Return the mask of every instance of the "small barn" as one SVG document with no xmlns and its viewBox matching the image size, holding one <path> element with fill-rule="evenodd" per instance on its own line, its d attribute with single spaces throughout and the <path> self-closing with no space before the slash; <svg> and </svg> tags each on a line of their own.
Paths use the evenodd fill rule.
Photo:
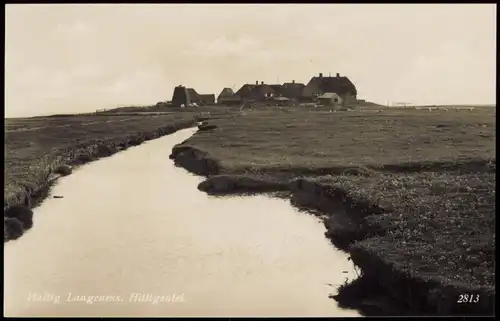
<svg viewBox="0 0 500 321">
<path fill-rule="evenodd" d="M 192 88 L 187 88 L 184 86 L 180 85 L 176 87 L 175 86 L 172 101 L 172 105 L 175 106 L 179 106 L 183 105 L 187 106 L 194 103 L 199 104 L 201 103 L 201 99 L 197 92 Z"/>
<path fill-rule="evenodd" d="M 338 94 L 330 92 L 328 92 L 318 97 L 318 100 L 321 105 L 329 106 L 334 105 L 341 105 L 342 103 L 342 99 Z"/>
</svg>

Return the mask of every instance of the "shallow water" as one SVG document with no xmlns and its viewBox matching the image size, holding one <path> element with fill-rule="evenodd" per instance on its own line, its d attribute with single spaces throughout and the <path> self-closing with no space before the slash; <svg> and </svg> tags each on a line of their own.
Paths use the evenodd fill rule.
<svg viewBox="0 0 500 321">
<path fill-rule="evenodd" d="M 35 210 L 34 227 L 19 239 L 4 244 L 4 315 L 9 316 L 359 316 L 356 311 L 339 309 L 333 299 L 328 298 L 345 279 L 354 277 L 353 264 L 324 237 L 325 228 L 318 218 L 295 211 L 287 201 L 263 196 L 222 198 L 209 196 L 197 190 L 201 178 L 173 165 L 173 161 L 168 158 L 173 146 L 192 135 L 196 129 L 186 129 L 78 168 L 73 174 L 58 181 L 50 194 L 64 197 L 59 199 L 49 198 Z"/>
</svg>

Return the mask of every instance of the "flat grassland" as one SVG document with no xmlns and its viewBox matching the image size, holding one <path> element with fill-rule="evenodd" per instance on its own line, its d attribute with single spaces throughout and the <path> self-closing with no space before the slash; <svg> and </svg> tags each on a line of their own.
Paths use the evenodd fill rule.
<svg viewBox="0 0 500 321">
<path fill-rule="evenodd" d="M 191 113 L 187 112 L 162 115 L 91 116 L 37 117 L 29 118 L 5 119 L 5 150 L 4 207 L 12 205 L 24 204 L 27 197 L 36 200 L 42 190 L 58 165 L 79 165 L 101 157 L 108 156 L 116 152 L 141 143 L 145 140 L 156 138 L 162 135 L 170 133 L 180 128 L 194 124 L 193 117 L 200 113 Z"/>
<path fill-rule="evenodd" d="M 360 280 L 341 288 L 337 300 L 346 307 L 363 308 L 383 291 L 403 309 L 393 313 L 436 314 L 488 314 L 492 308 L 494 295 L 495 229 L 495 179 L 496 169 L 495 146 L 495 108 L 476 108 L 472 110 L 379 109 L 332 112 L 329 108 L 269 108 L 244 110 L 212 107 L 207 122 L 217 128 L 200 131 L 173 150 L 172 157 L 179 164 L 209 176 L 205 183 L 224 177 L 234 181 L 224 185 L 227 193 L 232 192 L 226 186 L 253 184 L 254 190 L 277 189 L 285 189 L 290 192 L 295 205 L 326 214 L 327 235 L 334 244 L 350 253 L 353 261 L 364 272 Z M 78 165 L 193 124 L 193 118 L 200 115 L 201 109 L 155 115 L 123 114 L 92 116 L 52 117 L 6 120 L 4 206 L 18 204 L 41 188 L 59 164 Z M 478 302 L 457 304 L 457 299 L 460 294 L 481 295 Z M 343 205 L 350 224 L 339 223 L 335 218 L 340 209 L 337 200 Z M 177 161 L 185 151 L 194 151 L 183 161 Z"/>
<path fill-rule="evenodd" d="M 212 171 L 198 171 L 210 177 L 201 187 L 213 180 L 214 186 L 229 194 L 232 187 L 242 187 L 250 177 L 259 177 L 276 182 L 296 181 L 290 189 L 302 195 L 302 203 L 332 216 L 325 224 L 333 243 L 350 252 L 352 258 L 369 280 L 354 295 L 350 295 L 352 288 L 346 285 L 337 297 L 344 305 L 359 308 L 360 295 L 368 296 L 370 290 L 375 298 L 383 287 L 403 309 L 392 313 L 449 314 L 491 314 L 494 293 L 495 209 L 495 109 L 453 110 L 384 109 L 380 112 L 367 111 L 331 112 L 328 108 L 308 109 L 281 108 L 272 110 L 249 110 L 237 115 L 208 120 L 216 129 L 199 132 L 173 150 L 172 158 L 179 159 L 190 150 L 199 153 L 192 161 L 199 163 L 200 153 L 211 162 Z M 335 220 L 335 198 L 343 203 L 354 227 L 343 226 Z M 460 294 L 480 295 L 480 302 L 459 304 Z M 234 180 L 216 187 L 217 176 Z M 187 168 L 196 166 L 185 160 L 177 162 Z M 253 180 L 253 191 L 258 188 Z"/>
<path fill-rule="evenodd" d="M 275 171 L 301 170 L 315 172 L 324 172 L 337 167 L 366 167 L 376 169 L 405 168 L 415 166 L 450 163 L 463 165 L 473 160 L 486 160 L 495 158 L 495 119 L 491 108 L 486 110 L 453 112 L 385 109 L 382 113 L 360 112 L 337 112 L 284 109 L 273 111 L 246 111 L 244 116 L 236 115 L 210 121 L 210 123 L 219 126 L 218 130 L 196 135 L 190 142 L 220 160 L 222 167 L 229 172 L 241 172 L 246 170 Z"/>
</svg>

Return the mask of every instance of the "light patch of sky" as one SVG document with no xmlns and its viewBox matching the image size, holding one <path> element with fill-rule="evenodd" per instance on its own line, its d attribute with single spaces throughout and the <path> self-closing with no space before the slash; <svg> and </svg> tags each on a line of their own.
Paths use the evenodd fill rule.
<svg viewBox="0 0 500 321">
<path fill-rule="evenodd" d="M 6 8 L 6 23 L 5 108 L 7 116 L 24 116 L 65 112 L 74 113 L 129 104 L 150 104 L 171 99 L 174 86 L 182 84 L 195 88 L 198 92 L 218 94 L 223 87 L 236 87 L 258 80 L 273 83 L 295 80 L 306 83 L 319 72 L 346 75 L 356 84 L 361 98 L 381 103 L 389 101 L 405 101 L 418 104 L 495 103 L 496 93 L 496 9 L 494 4 L 425 4 L 411 5 L 327 4 L 321 5 L 207 4 L 203 5 L 161 4 L 99 4 L 66 4 L 34 5 L 8 4 Z"/>
</svg>

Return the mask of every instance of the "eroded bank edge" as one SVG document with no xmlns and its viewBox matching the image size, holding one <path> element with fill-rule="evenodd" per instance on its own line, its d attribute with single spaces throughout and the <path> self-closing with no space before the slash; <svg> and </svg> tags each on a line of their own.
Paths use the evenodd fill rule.
<svg viewBox="0 0 500 321">
<path fill-rule="evenodd" d="M 363 241 L 378 236 L 383 236 L 385 232 L 382 226 L 367 222 L 366 217 L 383 214 L 385 209 L 367 200 L 351 197 L 348 190 L 317 182 L 307 177 L 290 180 L 248 173 L 242 174 L 229 173 L 221 165 L 219 161 L 201 149 L 189 145 L 189 139 L 173 147 L 170 157 L 176 165 L 198 175 L 206 177 L 206 180 L 199 184 L 198 189 L 212 195 L 251 194 L 266 192 L 278 192 L 285 193 L 295 207 L 323 217 L 327 231 L 325 235 L 338 248 L 350 254 L 352 262 L 361 269 L 361 276 L 351 283 L 341 286 L 335 298 L 341 307 L 358 309 L 361 313 L 368 315 L 494 315 L 494 288 L 475 288 L 462 284 L 445 284 L 437 280 L 414 277 L 394 269 L 390 262 L 385 262 L 373 251 L 363 246 Z M 457 305 L 457 297 L 462 293 L 478 294 L 482 297 L 479 304 Z"/>
<path fill-rule="evenodd" d="M 8 199 L 4 199 L 4 243 L 21 237 L 25 231 L 31 228 L 33 222 L 22 222 L 32 218 L 18 218 L 12 208 L 17 208 L 32 209 L 40 205 L 49 195 L 50 189 L 57 180 L 64 175 L 56 173 L 56 169 L 62 165 L 69 165 L 75 168 L 102 158 L 110 156 L 134 146 L 138 146 L 144 142 L 172 134 L 180 130 L 193 127 L 199 122 L 196 116 L 192 120 L 182 121 L 167 125 L 150 131 L 134 133 L 126 137 L 101 141 L 97 145 L 92 143 L 76 146 L 75 148 L 59 151 L 59 155 L 49 156 L 46 157 L 46 168 L 44 173 L 39 173 L 40 178 L 34 186 L 26 185 L 17 193 Z M 21 220 L 20 224 L 23 228 L 19 230 L 16 224 L 6 224 L 6 220 L 17 220 Z"/>
</svg>

